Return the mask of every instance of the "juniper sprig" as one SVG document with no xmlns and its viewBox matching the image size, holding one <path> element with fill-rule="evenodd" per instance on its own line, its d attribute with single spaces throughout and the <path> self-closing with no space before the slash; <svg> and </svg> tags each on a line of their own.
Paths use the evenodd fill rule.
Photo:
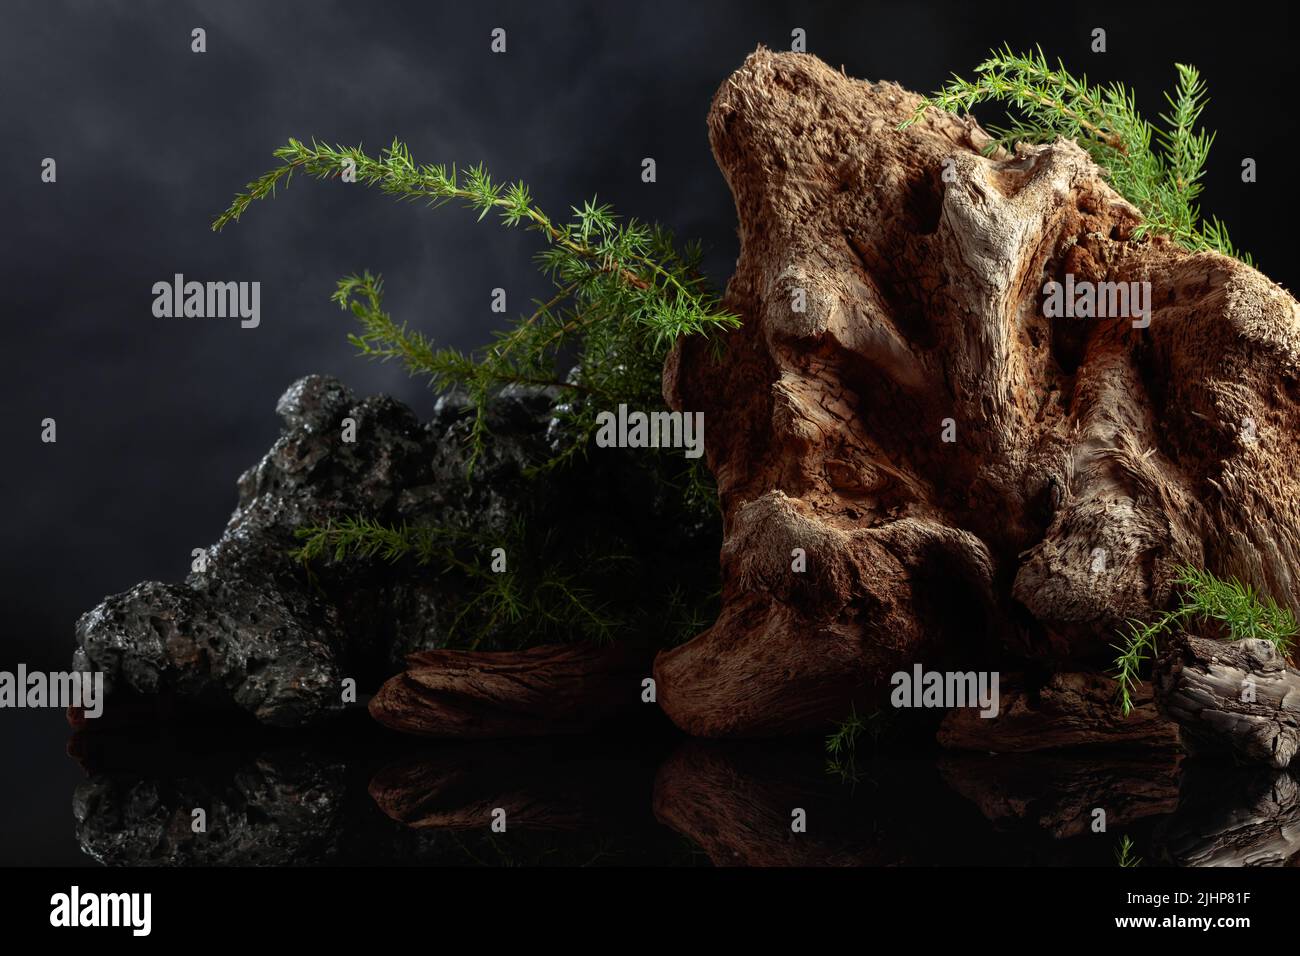
<svg viewBox="0 0 1300 956">
<path fill-rule="evenodd" d="M 1135 846 L 1129 835 L 1124 835 L 1114 853 L 1116 865 L 1125 868 L 1142 866 L 1142 859 L 1134 855 Z"/>
<path fill-rule="evenodd" d="M 849 715 L 835 725 L 835 730 L 825 738 L 826 764 L 827 773 L 836 776 L 843 782 L 857 783 L 862 777 L 857 761 L 859 753 L 858 746 L 866 739 L 873 750 L 883 745 L 898 729 L 892 714 L 884 709 L 877 709 L 866 715 L 859 715 L 855 705 L 851 704 Z"/>
<path fill-rule="evenodd" d="M 845 719 L 837 724 L 834 732 L 825 738 L 825 748 L 827 755 L 826 771 L 837 776 L 843 781 L 856 781 L 858 775 L 856 763 L 857 744 L 860 738 L 868 729 L 867 721 L 857 714 L 856 706 L 851 706 L 850 713 Z"/>
<path fill-rule="evenodd" d="M 480 537 L 472 531 L 433 525 L 391 525 L 367 518 L 350 517 L 298 529 L 296 535 L 303 543 L 292 555 L 306 565 L 318 560 L 378 559 L 392 564 L 409 559 L 422 566 L 435 565 L 443 573 L 459 573 L 473 584 L 448 626 L 449 633 L 473 650 L 488 638 L 499 637 L 513 629 L 528 632 L 522 643 L 543 641 L 551 634 L 568 639 L 576 634 L 602 643 L 612 640 L 618 622 L 590 591 L 579 582 L 576 573 L 555 562 L 529 562 L 537 573 L 495 572 L 472 556 L 483 553 Z M 523 552 L 524 529 L 519 521 L 509 530 L 509 552 Z"/>
<path fill-rule="evenodd" d="M 1144 220 L 1134 237 L 1150 234 L 1168 236 L 1192 251 L 1211 249 L 1254 265 L 1250 256 L 1234 246 L 1223 223 L 1217 217 L 1203 218 L 1197 201 L 1202 191 L 1205 166 L 1215 136 L 1196 126 L 1208 101 L 1205 83 L 1195 66 L 1176 64 L 1177 83 L 1173 93 L 1164 93 L 1170 112 L 1158 114 L 1163 126 L 1154 125 L 1139 113 L 1135 94 L 1121 83 L 1097 85 L 1068 71 L 1059 58 L 1053 67 L 1039 48 L 1028 54 L 1014 53 L 1009 46 L 993 52 L 975 68 L 973 80 L 958 77 L 924 100 L 900 128 L 916 123 L 931 107 L 964 114 L 983 103 L 998 103 L 1009 110 L 1010 126 L 989 128 L 995 135 L 988 152 L 1020 142 L 1040 143 L 1062 138 L 1074 138 L 1106 172 L 1114 188 L 1140 211 Z"/>
<path fill-rule="evenodd" d="M 1289 653 L 1298 627 L 1293 613 L 1270 597 L 1261 597 L 1252 586 L 1235 579 L 1221 579 L 1206 571 L 1183 565 L 1178 569 L 1175 584 L 1182 589 L 1179 606 L 1146 623 L 1130 619 L 1124 643 L 1113 647 L 1119 653 L 1115 662 L 1117 696 L 1123 713 L 1127 716 L 1133 708 L 1133 694 L 1141 680 L 1140 672 L 1145 664 L 1159 653 L 1160 640 L 1177 628 L 1197 623 L 1213 625 L 1229 642 L 1251 637 L 1266 640 L 1284 655 Z"/>
<path fill-rule="evenodd" d="M 411 374 L 425 376 L 435 388 L 464 387 L 477 410 L 471 464 L 483 446 L 486 405 L 494 390 L 511 383 L 552 386 L 560 396 L 556 411 L 569 427 L 572 440 L 550 465 L 580 450 L 595 430 L 597 411 L 621 403 L 648 409 L 662 407 L 660 380 L 663 357 L 679 336 L 702 335 L 739 326 L 738 317 L 722 308 L 699 269 L 702 248 L 695 242 L 678 249 L 671 232 L 655 224 L 619 219 L 607 205 L 591 200 L 573 209 L 570 221 L 556 222 L 534 203 L 528 185 L 498 183 L 481 164 L 459 172 L 455 166 L 417 164 L 406 146 L 396 140 L 375 158 L 358 148 L 290 140 L 273 153 L 282 163 L 249 184 L 213 223 L 214 231 L 240 219 L 255 200 L 270 198 L 299 171 L 319 179 L 338 177 L 349 168 L 358 181 L 404 201 L 422 201 L 435 208 L 456 201 L 478 212 L 479 221 L 494 212 L 506 227 L 522 226 L 540 234 L 544 244 L 536 257 L 537 265 L 553 282 L 556 293 L 492 338 L 492 343 L 471 353 L 436 346 L 430 338 L 393 320 L 382 308 L 383 281 L 367 272 L 340 280 L 333 299 L 358 319 L 364 331 L 349 338 L 361 355 L 380 360 L 398 359 Z M 574 356 L 576 367 L 564 376 L 556 368 L 561 356 Z"/>
</svg>

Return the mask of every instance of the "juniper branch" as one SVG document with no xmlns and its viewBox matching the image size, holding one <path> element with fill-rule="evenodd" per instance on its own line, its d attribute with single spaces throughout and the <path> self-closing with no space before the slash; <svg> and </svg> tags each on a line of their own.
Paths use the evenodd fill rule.
<svg viewBox="0 0 1300 956">
<path fill-rule="evenodd" d="M 1253 638 L 1266 640 L 1284 655 L 1289 654 L 1298 626 L 1293 613 L 1270 597 L 1261 597 L 1252 586 L 1235 579 L 1221 579 L 1206 571 L 1187 566 L 1178 568 L 1175 583 L 1182 591 L 1179 605 L 1147 623 L 1134 620 L 1128 622 L 1128 633 L 1123 644 L 1113 646 L 1119 653 L 1115 661 L 1117 696 L 1123 713 L 1127 716 L 1133 708 L 1133 694 L 1141 680 L 1141 669 L 1158 654 L 1161 639 L 1177 628 L 1197 623 L 1213 625 L 1229 641 Z"/>
<path fill-rule="evenodd" d="M 325 560 L 341 562 L 351 559 L 380 560 L 391 564 L 410 559 L 422 566 L 436 565 L 441 573 L 456 572 L 476 584 L 448 626 L 452 634 L 473 650 L 486 638 L 527 621 L 533 640 L 541 640 L 548 632 L 568 637 L 577 634 L 598 641 L 609 641 L 619 622 L 597 603 L 592 592 L 577 582 L 575 573 L 559 569 L 544 561 L 531 562 L 543 571 L 535 577 L 513 571 L 497 573 L 470 556 L 484 547 L 480 536 L 470 531 L 437 525 L 389 525 L 367 517 L 348 517 L 296 530 L 296 535 L 303 543 L 292 554 L 306 566 Z M 508 533 L 507 552 L 522 553 L 523 527 L 517 523 Z M 476 627 L 468 627 L 472 619 L 480 618 Z"/>
<path fill-rule="evenodd" d="M 1151 234 L 1168 236 L 1190 250 L 1214 250 L 1254 265 L 1252 258 L 1232 244 L 1224 225 L 1216 218 L 1204 219 L 1196 202 L 1214 135 L 1196 127 L 1208 100 L 1205 84 L 1195 66 L 1176 64 L 1177 84 L 1173 93 L 1164 94 L 1171 111 L 1158 115 L 1164 126 L 1151 125 L 1139 112 L 1135 94 L 1122 84 L 1096 85 L 1070 72 L 1059 59 L 1053 67 L 1040 49 L 1021 55 L 1008 46 L 994 51 L 976 67 L 973 80 L 954 75 L 952 82 L 922 101 L 900 129 L 917 122 L 931 107 L 966 114 L 979 104 L 996 102 L 1011 111 L 1011 126 L 990 128 L 995 135 L 989 152 L 1021 142 L 1038 143 L 1063 138 L 1075 138 L 1104 170 L 1117 191 L 1136 206 L 1144 218 L 1135 237 Z"/>
<path fill-rule="evenodd" d="M 556 294 L 495 336 L 492 344 L 472 353 L 437 347 L 427 336 L 393 320 L 382 308 L 383 281 L 367 272 L 340 280 L 333 299 L 358 319 L 363 331 L 349 338 L 361 355 L 383 361 L 397 358 L 411 374 L 424 375 L 435 388 L 464 387 L 476 408 L 470 467 L 483 449 L 486 404 L 494 390 L 509 383 L 551 387 L 576 399 L 557 400 L 557 409 L 575 438 L 546 465 L 554 466 L 580 450 L 595 428 L 594 400 L 653 408 L 663 405 L 658 383 L 664 355 L 678 336 L 709 334 L 738 327 L 740 318 L 722 308 L 699 270 L 700 246 L 691 243 L 679 250 L 670 232 L 657 225 L 619 219 L 608 206 L 592 200 L 573 208 L 570 222 L 556 222 L 534 203 L 525 183 L 496 183 L 482 164 L 460 172 L 453 166 L 417 164 L 404 144 L 397 141 L 374 158 L 361 149 L 291 139 L 273 153 L 281 164 L 250 183 L 213 222 L 214 231 L 240 219 L 254 202 L 271 197 L 299 171 L 319 179 L 338 178 L 346 168 L 355 172 L 356 181 L 402 200 L 423 201 L 433 207 L 456 201 L 478 212 L 480 221 L 494 211 L 506 227 L 524 226 L 541 234 L 545 243 L 535 261 L 556 285 Z M 577 368 L 568 377 L 556 374 L 558 357 L 577 353 Z"/>
</svg>

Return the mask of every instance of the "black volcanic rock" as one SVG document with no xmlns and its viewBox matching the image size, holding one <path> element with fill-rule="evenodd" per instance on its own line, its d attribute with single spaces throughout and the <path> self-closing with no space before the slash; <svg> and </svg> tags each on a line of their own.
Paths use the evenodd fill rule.
<svg viewBox="0 0 1300 956">
<path fill-rule="evenodd" d="M 385 395 L 358 400 L 339 380 L 314 374 L 293 383 L 276 404 L 283 431 L 264 458 L 238 478 L 238 504 L 221 537 L 205 551 L 202 566 L 180 583 L 145 582 L 105 600 L 76 623 L 75 668 L 105 672 L 108 723 L 124 715 L 181 715 L 192 710 L 250 715 L 264 724 L 285 727 L 311 726 L 343 709 L 343 681 L 354 678 L 359 697 L 375 690 L 414 652 L 468 643 L 480 650 L 514 649 L 584 637 L 567 618 L 535 612 L 526 602 L 540 594 L 579 593 L 618 623 L 618 640 L 663 645 L 681 630 L 678 608 L 699 608 L 717 588 L 717 516 L 685 506 L 673 483 L 684 459 L 649 458 L 623 449 L 587 449 L 560 468 L 530 476 L 528 467 L 548 461 L 569 439 L 552 390 L 509 386 L 494 394 L 486 408 L 487 438 L 469 470 L 474 408 L 455 390 L 438 399 L 430 421 L 422 424 L 410 409 Z M 448 532 L 437 540 L 456 550 L 456 561 L 421 565 L 412 557 L 392 564 L 379 557 L 313 561 L 309 568 L 293 557 L 299 529 L 358 516 L 387 525 L 435 526 Z M 501 617 L 484 595 L 481 571 L 497 544 L 509 545 L 510 586 L 530 613 Z"/>
<path fill-rule="evenodd" d="M 398 570 L 374 561 L 341 562 L 311 574 L 292 557 L 296 529 L 358 515 L 393 524 L 427 522 L 503 529 L 523 491 L 522 466 L 545 453 L 551 401 L 546 392 L 511 389 L 496 398 L 490 410 L 491 442 L 475 466 L 475 481 L 465 479 L 469 405 L 455 393 L 438 401 L 432 421 L 422 425 L 409 408 L 383 395 L 358 401 L 344 384 L 330 377 L 312 375 L 293 383 L 277 403 L 283 432 L 262 460 L 238 479 L 239 503 L 220 539 L 206 550 L 205 566 L 180 583 L 145 582 L 107 599 L 77 621 L 76 669 L 104 671 L 110 697 L 124 691 L 208 709 L 243 710 L 269 725 L 302 727 L 342 708 L 342 680 L 354 677 L 362 693 L 399 668 L 405 653 L 443 646 L 438 607 L 447 585 L 429 568 Z M 355 422 L 355 441 L 343 440 L 347 418 Z"/>
</svg>

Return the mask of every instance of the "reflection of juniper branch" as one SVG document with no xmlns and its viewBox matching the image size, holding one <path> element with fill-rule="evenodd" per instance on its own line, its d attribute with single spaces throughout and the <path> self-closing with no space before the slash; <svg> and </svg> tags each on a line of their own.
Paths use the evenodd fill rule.
<svg viewBox="0 0 1300 956">
<path fill-rule="evenodd" d="M 455 830 L 449 830 L 448 834 L 458 850 L 475 865 L 485 868 L 491 865 L 478 857 Z"/>
<path fill-rule="evenodd" d="M 1124 835 L 1121 840 L 1119 845 L 1115 852 L 1115 856 L 1116 864 L 1121 867 L 1136 867 L 1140 866 L 1142 862 L 1141 858 L 1132 857 L 1132 852 L 1134 848 L 1134 844 L 1128 836 Z"/>
</svg>

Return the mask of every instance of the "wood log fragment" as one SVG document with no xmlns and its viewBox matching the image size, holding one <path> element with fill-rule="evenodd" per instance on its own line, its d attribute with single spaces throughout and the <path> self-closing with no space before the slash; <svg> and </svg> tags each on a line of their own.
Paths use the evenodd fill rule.
<svg viewBox="0 0 1300 956">
<path fill-rule="evenodd" d="M 1157 711 L 1150 686 L 1143 683 L 1134 694 L 1134 709 L 1126 718 L 1115 705 L 1116 687 L 1114 680 L 1099 674 L 1057 673 L 1033 693 L 1014 675 L 1003 676 L 1000 686 L 998 715 L 983 719 L 975 708 L 955 708 L 946 715 L 936 736 L 941 746 L 951 749 L 1003 753 L 1021 753 L 1089 747 L 1175 748 L 1178 744 L 1177 725 Z"/>
<path fill-rule="evenodd" d="M 1285 769 L 1300 748 L 1300 672 L 1288 666 L 1284 657 L 1269 642 L 1255 638 L 1229 642 L 1187 636 L 1176 639 L 1155 666 L 1153 677 L 1157 701 L 1162 711 L 1178 724 L 1183 745 L 1190 753 L 1207 756 L 1231 756 L 1246 761 Z"/>
<path fill-rule="evenodd" d="M 487 652 L 452 650 L 427 651 L 409 656 L 407 670 L 386 682 L 368 704 L 374 719 L 393 729 L 421 736 L 470 739 L 592 732 L 606 724 L 629 719 L 648 706 L 641 703 L 641 683 L 649 674 L 649 654 L 627 646 L 600 647 L 588 644 L 545 645 L 523 651 Z"/>
</svg>

